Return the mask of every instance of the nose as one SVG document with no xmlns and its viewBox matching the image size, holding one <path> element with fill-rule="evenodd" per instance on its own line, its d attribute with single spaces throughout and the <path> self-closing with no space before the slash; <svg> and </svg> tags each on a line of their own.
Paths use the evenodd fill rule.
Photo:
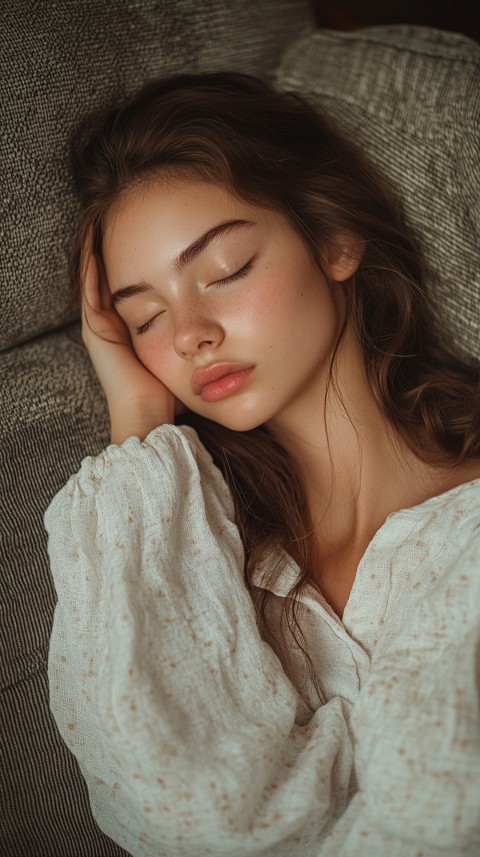
<svg viewBox="0 0 480 857">
<path fill-rule="evenodd" d="M 224 338 L 224 332 L 220 324 L 212 320 L 207 319 L 191 318 L 184 317 L 176 321 L 173 340 L 175 350 L 180 357 L 187 359 L 193 358 L 201 351 L 207 348 L 216 349 L 222 342 Z"/>
</svg>

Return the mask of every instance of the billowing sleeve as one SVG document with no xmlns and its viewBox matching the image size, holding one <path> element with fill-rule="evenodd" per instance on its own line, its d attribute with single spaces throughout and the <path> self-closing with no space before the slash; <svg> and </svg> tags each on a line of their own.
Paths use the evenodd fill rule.
<svg viewBox="0 0 480 857">
<path fill-rule="evenodd" d="M 163 426 L 153 431 L 143 443 L 134 437 L 84 461 L 80 470 L 55 497 L 45 515 L 51 565 L 58 597 L 49 656 L 51 708 L 64 741 L 76 757 L 88 786 L 94 816 L 103 831 L 135 857 L 237 857 L 317 857 L 321 839 L 346 806 L 352 771 L 352 750 L 345 703 L 336 698 L 321 708 L 302 726 L 296 716 L 300 700 L 275 655 L 259 636 L 253 605 L 243 581 L 243 551 L 227 486 L 192 429 Z"/>
<path fill-rule="evenodd" d="M 478 523 L 470 545 L 417 605 L 404 628 L 387 642 L 373 658 L 369 677 L 353 707 L 351 723 L 355 748 L 355 762 L 359 789 L 343 816 L 325 838 L 320 849 L 320 857 L 452 857 L 480 855 L 480 532 Z"/>
</svg>

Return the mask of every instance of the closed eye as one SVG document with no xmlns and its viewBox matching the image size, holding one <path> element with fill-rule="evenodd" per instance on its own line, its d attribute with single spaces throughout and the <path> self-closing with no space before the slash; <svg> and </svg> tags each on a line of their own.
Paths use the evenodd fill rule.
<svg viewBox="0 0 480 857">
<path fill-rule="evenodd" d="M 252 258 L 240 269 L 234 273 L 226 277 L 216 281 L 209 285 L 215 287 L 224 285 L 239 279 L 247 275 L 251 269 L 254 262 L 254 258 Z"/>
<path fill-rule="evenodd" d="M 242 268 L 230 275 L 214 282 L 210 284 L 210 287 L 222 286 L 246 276 L 253 266 L 254 258 L 251 258 Z M 158 316 L 163 314 L 164 310 L 153 316 L 149 321 L 135 329 L 137 335 L 142 335 L 147 331 Z"/>
<path fill-rule="evenodd" d="M 158 316 L 162 315 L 164 311 L 160 311 L 160 312 L 156 314 L 148 321 L 144 324 L 136 328 L 136 333 L 137 335 L 141 335 L 147 331 Z"/>
</svg>

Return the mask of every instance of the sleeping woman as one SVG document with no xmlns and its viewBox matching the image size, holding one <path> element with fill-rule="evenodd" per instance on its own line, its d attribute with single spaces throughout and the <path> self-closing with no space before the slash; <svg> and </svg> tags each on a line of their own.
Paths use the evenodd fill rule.
<svg viewBox="0 0 480 857">
<path fill-rule="evenodd" d="M 480 372 L 450 352 L 433 322 L 420 249 L 405 225 L 400 204 L 375 171 L 306 99 L 241 74 L 181 75 L 153 83 L 91 123 L 77 141 L 74 170 L 81 208 L 74 248 L 76 279 L 82 295 L 83 340 L 107 399 L 112 441 L 102 453 L 86 458 L 46 511 L 50 559 L 58 597 L 50 651 L 51 707 L 65 742 L 79 761 L 98 825 L 135 857 L 362 857 L 480 854 L 480 725 L 478 691 L 480 620 Z"/>
</svg>

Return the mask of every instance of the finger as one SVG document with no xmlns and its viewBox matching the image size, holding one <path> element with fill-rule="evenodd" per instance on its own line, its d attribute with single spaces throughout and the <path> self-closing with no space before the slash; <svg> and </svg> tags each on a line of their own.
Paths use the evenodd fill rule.
<svg viewBox="0 0 480 857">
<path fill-rule="evenodd" d="M 97 254 L 96 258 L 98 274 L 98 292 L 99 292 L 101 308 L 109 310 L 113 309 L 112 301 L 104 264 L 101 254 Z"/>
<path fill-rule="evenodd" d="M 99 290 L 99 282 L 97 261 L 94 255 L 91 253 L 86 263 L 85 272 L 83 283 L 83 297 L 84 309 L 90 309 L 95 313 L 101 312 L 101 300 Z"/>
</svg>

